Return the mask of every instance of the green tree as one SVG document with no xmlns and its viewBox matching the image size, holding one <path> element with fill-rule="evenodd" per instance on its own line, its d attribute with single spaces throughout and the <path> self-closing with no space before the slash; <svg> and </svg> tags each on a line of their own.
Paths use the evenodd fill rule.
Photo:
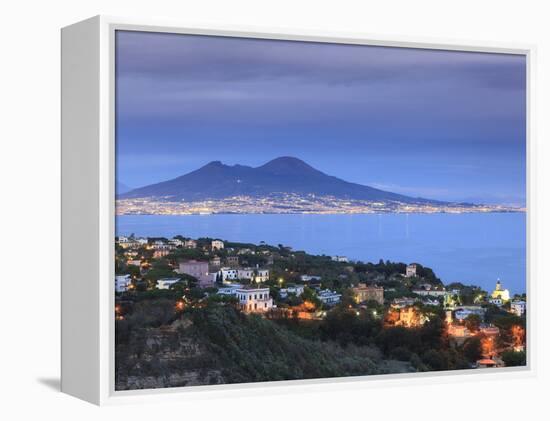
<svg viewBox="0 0 550 421">
<path fill-rule="evenodd" d="M 303 292 L 300 298 L 304 301 L 308 301 L 314 304 L 316 308 L 320 308 L 322 304 L 320 300 L 318 298 L 314 290 L 308 287 L 305 287 Z"/>
<path fill-rule="evenodd" d="M 475 336 L 467 339 L 464 344 L 462 348 L 464 356 L 468 361 L 473 362 L 479 360 L 482 356 L 481 338 L 479 336 Z"/>
<path fill-rule="evenodd" d="M 467 316 L 465 320 L 465 324 L 466 328 L 472 332 L 476 332 L 478 331 L 482 321 L 480 316 L 476 314 L 471 314 Z"/>
<path fill-rule="evenodd" d="M 505 351 L 501 354 L 501 358 L 504 362 L 506 367 L 518 366 L 522 366 L 526 365 L 526 353 L 523 351 L 519 351 L 509 350 Z"/>
<path fill-rule="evenodd" d="M 422 361 L 429 367 L 433 370 L 444 370 L 449 368 L 447 357 L 445 353 L 434 349 L 427 350 L 422 356 Z"/>
</svg>

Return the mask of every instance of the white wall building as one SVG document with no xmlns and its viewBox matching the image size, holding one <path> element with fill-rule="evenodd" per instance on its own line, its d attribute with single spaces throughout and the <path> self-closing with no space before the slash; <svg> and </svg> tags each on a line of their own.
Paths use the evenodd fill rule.
<svg viewBox="0 0 550 421">
<path fill-rule="evenodd" d="M 242 311 L 250 313 L 259 313 L 268 311 L 273 308 L 273 301 L 269 293 L 269 288 L 240 288 L 236 290 L 236 297 L 238 298 Z"/>
<path fill-rule="evenodd" d="M 251 280 L 253 279 L 254 275 L 254 270 L 251 268 L 245 268 L 243 269 L 238 269 L 237 272 L 238 279 Z"/>
<path fill-rule="evenodd" d="M 302 282 L 319 281 L 321 280 L 321 276 L 309 275 L 301 275 L 300 278 Z"/>
<path fill-rule="evenodd" d="M 411 291 L 415 294 L 425 297 L 429 296 L 434 297 L 443 297 L 447 294 L 445 290 L 433 290 L 417 289 Z"/>
<path fill-rule="evenodd" d="M 170 241 L 169 239 L 169 243 L 177 247 L 183 247 L 185 243 L 181 239 L 173 238 Z"/>
<path fill-rule="evenodd" d="M 123 236 L 119 236 L 117 240 L 117 244 L 121 247 L 125 249 L 130 247 L 132 243 L 128 237 Z"/>
<path fill-rule="evenodd" d="M 184 245 L 185 248 L 191 249 L 195 249 L 197 247 L 197 243 L 196 240 L 190 239 L 189 240 L 185 240 Z"/>
<path fill-rule="evenodd" d="M 411 306 L 412 306 L 418 301 L 414 298 L 404 297 L 402 298 L 396 298 L 392 301 L 391 306 L 393 308 L 398 309 L 405 308 Z"/>
<path fill-rule="evenodd" d="M 218 273 L 221 277 L 222 282 L 226 283 L 235 280 L 239 279 L 238 274 L 238 270 L 236 269 L 228 268 L 224 267 L 219 270 Z"/>
<path fill-rule="evenodd" d="M 166 242 L 162 240 L 155 240 L 150 246 L 150 248 L 154 250 L 165 251 L 169 251 L 175 249 L 176 247 L 175 245 L 168 242 Z"/>
<path fill-rule="evenodd" d="M 319 300 L 324 304 L 329 305 L 334 305 L 340 302 L 341 296 L 341 294 L 338 294 L 328 289 L 326 289 L 319 292 L 318 295 Z"/>
<path fill-rule="evenodd" d="M 345 263 L 349 262 L 349 259 L 345 256 L 333 256 L 331 257 L 332 261 L 339 262 L 345 262 Z"/>
<path fill-rule="evenodd" d="M 214 250 L 220 250 L 224 249 L 224 242 L 220 240 L 213 240 L 211 243 L 211 248 Z"/>
<path fill-rule="evenodd" d="M 238 279 L 249 280 L 257 283 L 261 283 L 266 282 L 269 278 L 269 269 L 261 269 L 245 268 L 243 269 L 237 269 L 237 275 Z"/>
<path fill-rule="evenodd" d="M 146 246 L 148 243 L 148 239 L 145 237 L 139 237 L 134 240 L 141 246 Z"/>
<path fill-rule="evenodd" d="M 243 286 L 240 284 L 227 284 L 222 287 L 219 288 L 217 293 L 221 295 L 232 295 L 232 296 L 236 295 L 238 289 L 241 289 Z"/>
<path fill-rule="evenodd" d="M 302 295 L 304 291 L 304 286 L 302 285 L 290 285 L 286 288 L 281 288 L 280 293 L 281 298 L 286 298 L 289 294 L 293 294 L 297 296 L 298 297 Z"/>
<path fill-rule="evenodd" d="M 115 276 L 115 291 L 118 292 L 126 292 L 131 284 L 131 276 L 129 275 L 119 275 Z"/>
<path fill-rule="evenodd" d="M 130 237 L 120 236 L 119 238 L 118 236 L 117 244 L 123 248 L 125 249 L 136 248 L 137 248 L 142 245 L 138 240 L 140 240 L 132 237 Z"/>
<path fill-rule="evenodd" d="M 408 277 L 413 277 L 417 276 L 417 265 L 413 263 L 414 264 L 411 264 L 407 265 L 406 269 L 406 273 L 405 276 Z"/>
<path fill-rule="evenodd" d="M 261 283 L 265 282 L 269 280 L 269 270 L 267 269 L 256 269 L 256 272 L 254 280 L 257 283 Z"/>
<path fill-rule="evenodd" d="M 520 317 L 524 315 L 526 311 L 526 302 L 524 301 L 516 300 L 511 303 L 511 312 L 515 314 Z"/>
<path fill-rule="evenodd" d="M 157 280 L 156 288 L 159 289 L 163 289 L 165 290 L 170 289 L 171 286 L 180 281 L 180 279 L 178 278 L 162 278 Z"/>
</svg>

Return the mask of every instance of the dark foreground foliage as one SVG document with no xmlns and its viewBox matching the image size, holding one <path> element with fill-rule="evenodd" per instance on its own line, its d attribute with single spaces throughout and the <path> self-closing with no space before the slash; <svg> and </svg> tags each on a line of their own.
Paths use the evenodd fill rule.
<svg viewBox="0 0 550 421">
<path fill-rule="evenodd" d="M 252 382 L 351 376 L 413 371 L 410 364 L 383 360 L 375 347 L 350 344 L 344 347 L 336 342 L 304 337 L 273 321 L 258 316 L 242 314 L 229 305 L 221 304 L 212 304 L 204 308 L 193 309 L 182 315 L 170 318 L 167 303 L 164 299 L 134 307 L 134 312 L 125 319 L 117 322 L 116 375 L 117 389 L 152 388 L 207 384 Z M 144 317 L 144 313 L 157 315 L 163 322 Z"/>
<path fill-rule="evenodd" d="M 222 371 L 222 375 L 228 383 L 241 382 L 282 380 L 362 375 L 379 373 L 383 370 L 376 362 L 378 356 L 377 351 L 367 347 L 349 347 L 345 349 L 332 342 L 323 342 L 306 339 L 271 321 L 260 317 L 243 315 L 229 307 L 213 307 L 193 313 L 194 326 L 204 335 L 205 342 L 212 355 L 216 355 L 217 362 Z"/>
</svg>

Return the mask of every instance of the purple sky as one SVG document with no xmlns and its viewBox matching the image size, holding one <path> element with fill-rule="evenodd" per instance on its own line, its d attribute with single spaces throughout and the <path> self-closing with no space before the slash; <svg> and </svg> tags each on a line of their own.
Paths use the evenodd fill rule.
<svg viewBox="0 0 550 421">
<path fill-rule="evenodd" d="M 401 193 L 437 199 L 512 204 L 525 204 L 525 137 L 526 65 L 524 56 L 234 38 L 119 31 L 117 35 L 117 177 L 120 182 L 135 187 L 179 176 L 214 160 L 229 164 L 260 165 L 278 156 L 296 156 L 324 172 L 344 179 Z"/>
</svg>

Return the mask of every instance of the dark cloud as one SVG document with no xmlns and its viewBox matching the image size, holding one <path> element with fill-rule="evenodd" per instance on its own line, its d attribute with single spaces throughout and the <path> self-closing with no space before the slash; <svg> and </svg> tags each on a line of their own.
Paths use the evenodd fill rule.
<svg viewBox="0 0 550 421">
<path fill-rule="evenodd" d="M 521 70 L 526 64 L 521 56 L 509 55 L 450 51 L 306 42 L 167 34 L 155 34 L 140 32 L 119 32 L 117 37 L 119 74 L 155 78 L 162 77 L 180 80 L 189 78 L 206 81 L 225 81 L 279 79 L 296 79 L 348 85 L 398 79 L 415 80 L 429 80 L 434 76 L 445 79 L 459 78 L 482 84 L 497 84 L 501 87 L 516 89 L 524 87 L 524 80 L 521 76 Z"/>
<path fill-rule="evenodd" d="M 275 155 L 298 153 L 307 160 L 307 152 L 315 144 L 313 158 L 331 174 L 353 177 L 355 181 L 401 184 L 402 175 L 435 191 L 457 188 L 458 195 L 482 194 L 484 190 L 524 198 L 525 116 L 525 96 L 526 65 L 524 56 L 450 51 L 170 34 L 122 31 L 117 33 L 117 147 L 125 167 L 130 169 L 124 181 L 131 182 L 137 173 L 136 156 L 143 156 L 143 163 L 150 165 L 154 154 L 165 157 L 172 153 L 186 158 L 171 161 L 160 158 L 156 161 L 155 180 L 190 170 L 202 162 L 226 157 L 245 164 L 259 164 Z M 377 161 L 390 159 L 396 166 L 395 173 L 385 179 L 351 172 L 347 163 L 368 155 L 372 169 L 384 170 Z M 430 173 L 435 155 L 448 175 Z M 414 156 L 414 165 L 408 161 Z"/>
</svg>

